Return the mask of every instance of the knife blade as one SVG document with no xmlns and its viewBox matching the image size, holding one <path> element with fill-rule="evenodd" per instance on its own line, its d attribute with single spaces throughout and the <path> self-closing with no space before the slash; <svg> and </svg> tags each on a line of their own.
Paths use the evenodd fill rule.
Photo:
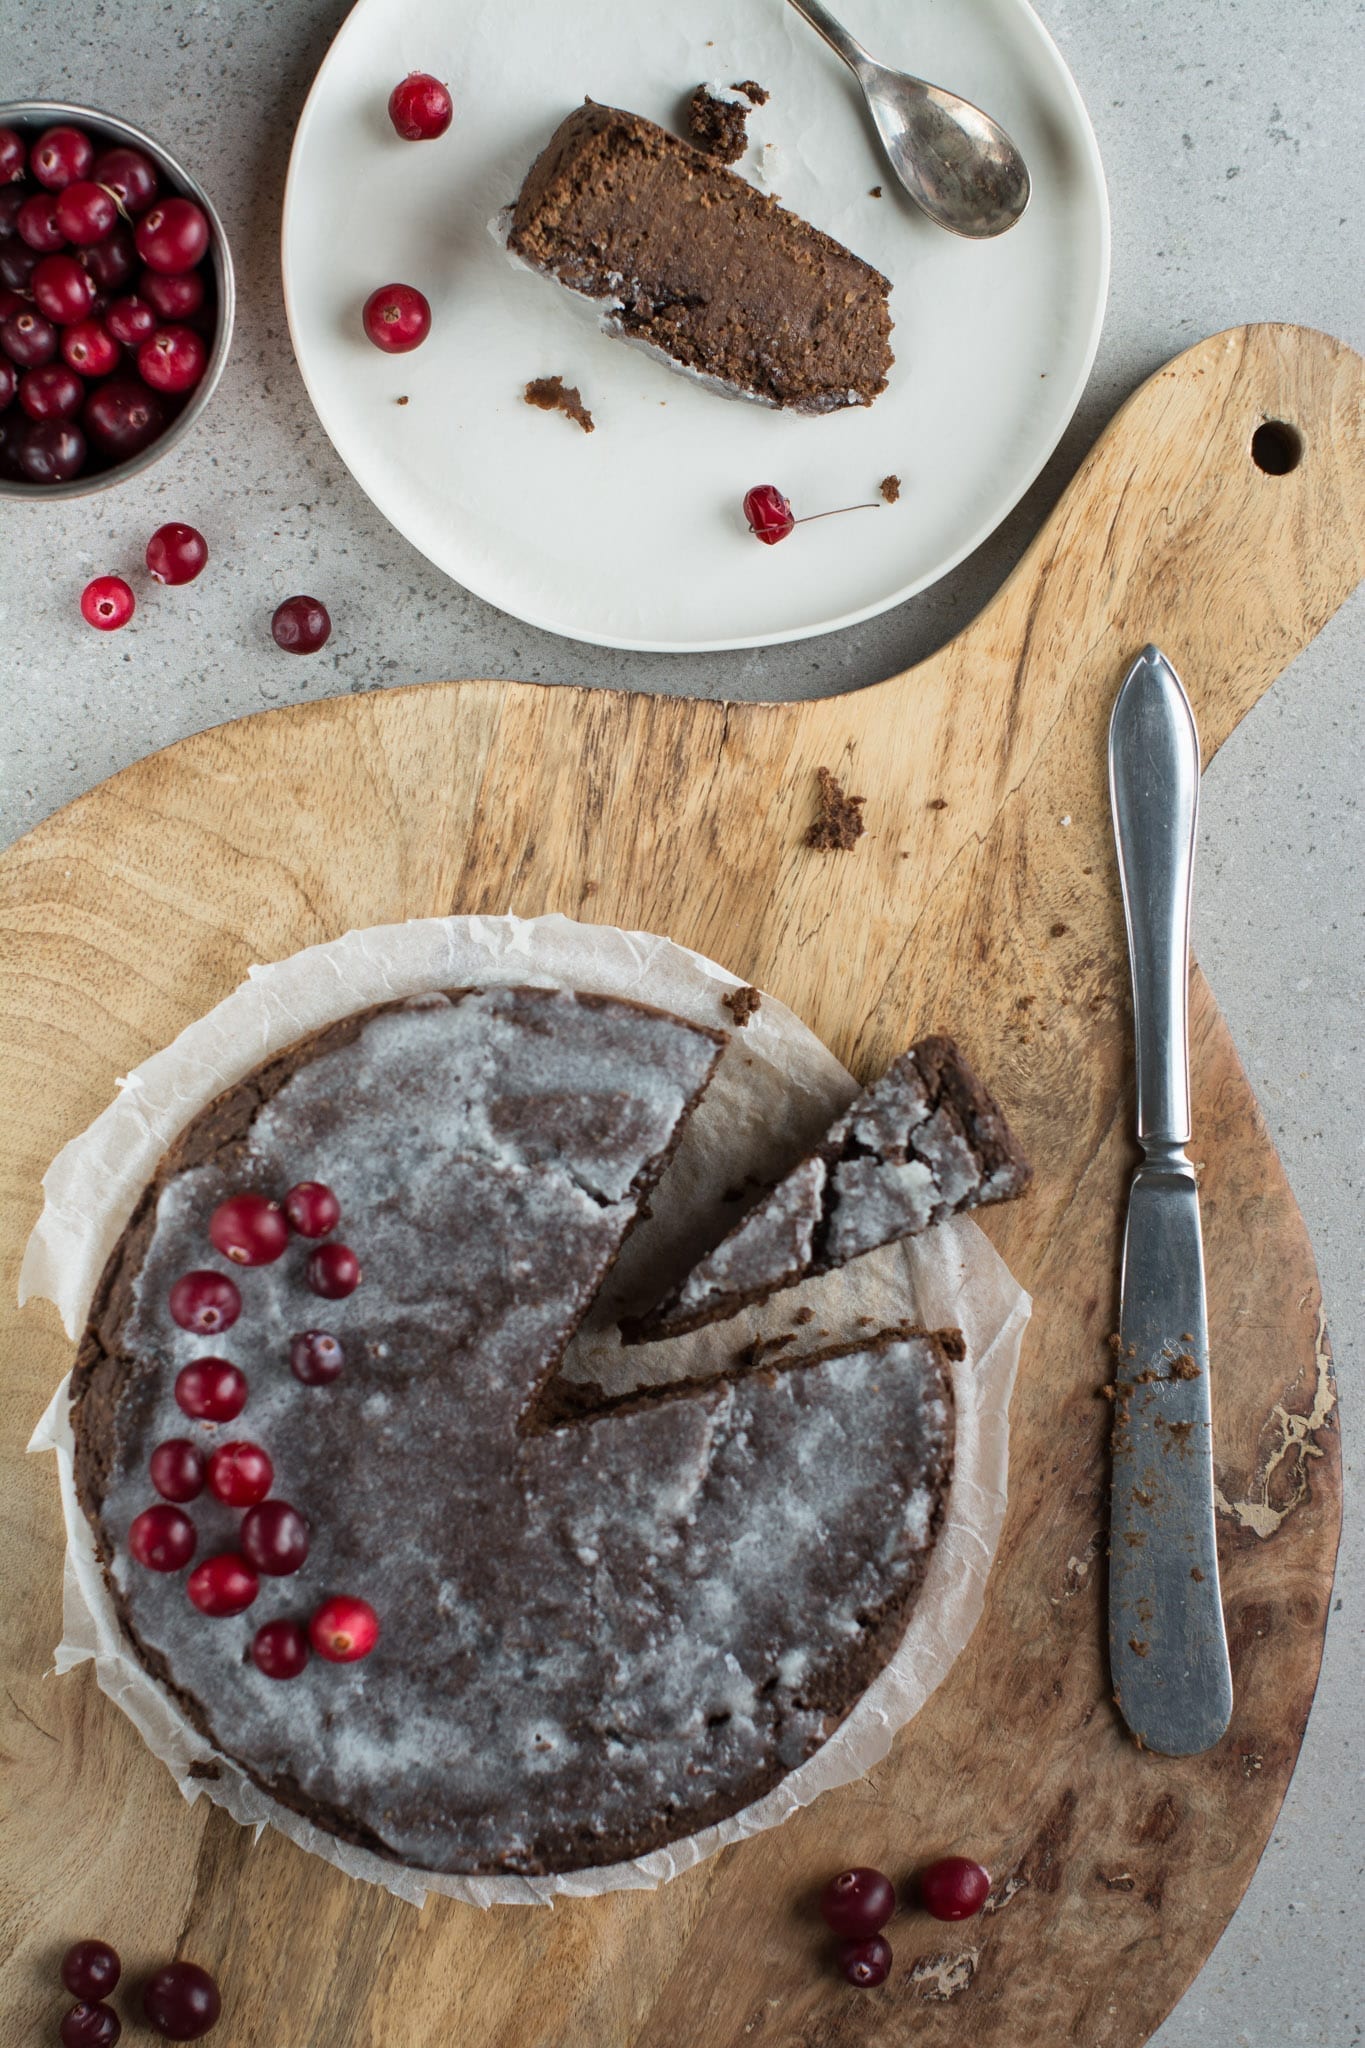
<svg viewBox="0 0 1365 2048">
<path fill-rule="evenodd" d="M 1123 1250 L 1115 1387 L 1109 1579 L 1110 1665 L 1119 1711 L 1144 1746 L 1169 1755 L 1191 1755 L 1209 1748 L 1225 1732 L 1232 1710 L 1232 1685 L 1217 1562 L 1205 1277 L 1196 1173 L 1184 1149 L 1192 1136 L 1188 1049 L 1189 934 L 1200 767 L 1198 735 L 1192 710 L 1175 670 L 1150 644 L 1132 665 L 1115 702 L 1109 733 L 1110 792 L 1132 972 L 1137 1091 L 1137 1137 L 1144 1157 L 1132 1175 Z"/>
</svg>

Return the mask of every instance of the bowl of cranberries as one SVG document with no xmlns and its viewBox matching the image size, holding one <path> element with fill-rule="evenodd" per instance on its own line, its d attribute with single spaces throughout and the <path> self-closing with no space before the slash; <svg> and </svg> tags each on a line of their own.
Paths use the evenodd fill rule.
<svg viewBox="0 0 1365 2048">
<path fill-rule="evenodd" d="M 71 497 L 109 487 L 147 468 L 175 445 L 208 403 L 225 365 L 233 325 L 234 287 L 231 259 L 219 216 L 202 188 L 162 146 L 130 124 L 94 109 L 52 102 L 0 102 L 0 497 Z"/>
</svg>

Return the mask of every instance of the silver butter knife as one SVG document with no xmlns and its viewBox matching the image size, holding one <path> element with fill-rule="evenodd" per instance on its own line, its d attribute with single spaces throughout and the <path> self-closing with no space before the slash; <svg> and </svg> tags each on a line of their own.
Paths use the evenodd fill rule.
<svg viewBox="0 0 1365 2048">
<path fill-rule="evenodd" d="M 1137 1137 L 1144 1156 L 1132 1177 L 1123 1254 L 1113 1447 L 1110 1578 L 1110 1662 L 1116 1697 L 1127 1725 L 1146 1747 L 1172 1756 L 1199 1753 L 1218 1741 L 1231 1719 L 1232 1685 L 1217 1562 L 1204 1266 L 1196 1175 L 1184 1149 L 1191 1136 L 1187 1009 L 1190 913 L 1200 770 L 1199 743 L 1193 712 L 1176 673 L 1160 651 L 1149 644 L 1131 667 L 1115 703 L 1109 734 L 1110 790 L 1132 970 L 1137 1078 Z"/>
</svg>

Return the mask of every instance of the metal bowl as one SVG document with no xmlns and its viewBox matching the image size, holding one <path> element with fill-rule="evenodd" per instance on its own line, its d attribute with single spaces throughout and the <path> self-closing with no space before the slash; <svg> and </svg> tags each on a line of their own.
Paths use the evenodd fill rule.
<svg viewBox="0 0 1365 2048">
<path fill-rule="evenodd" d="M 180 442 L 206 407 L 222 375 L 228 355 L 234 322 L 235 290 L 232 261 L 222 222 L 207 192 L 161 144 L 130 123 L 91 107 L 55 102 L 0 102 L 0 124 L 34 136 L 53 124 L 66 123 L 82 127 L 100 142 L 135 146 L 154 162 L 168 191 L 193 199 L 203 209 L 212 230 L 210 254 L 216 290 L 216 326 L 204 374 L 185 406 L 156 441 L 126 461 L 61 484 L 43 485 L 0 478 L 0 497 L 50 502 L 105 491 L 150 468 Z"/>
</svg>

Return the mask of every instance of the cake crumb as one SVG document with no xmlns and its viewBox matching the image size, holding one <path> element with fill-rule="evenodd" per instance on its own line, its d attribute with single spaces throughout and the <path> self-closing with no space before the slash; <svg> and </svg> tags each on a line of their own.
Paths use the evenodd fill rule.
<svg viewBox="0 0 1365 2048">
<path fill-rule="evenodd" d="M 727 992 L 720 999 L 722 1004 L 732 1015 L 736 1028 L 742 1029 L 746 1027 L 750 1017 L 759 1011 L 761 1003 L 761 991 L 751 986 L 743 986 Z"/>
<path fill-rule="evenodd" d="M 793 1316 L 793 1322 L 797 1325 L 806 1325 L 814 1319 L 814 1309 L 808 1305 L 804 1305 L 796 1310 Z"/>
<path fill-rule="evenodd" d="M 805 834 L 805 845 L 820 851 L 850 850 L 866 829 L 861 813 L 866 801 L 864 797 L 847 795 L 839 782 L 829 770 L 822 766 L 817 769 L 819 789 L 817 815 Z"/>
<path fill-rule="evenodd" d="M 1171 1377 L 1178 1381 L 1189 1381 L 1200 1377 L 1200 1370 L 1193 1358 L 1187 1354 L 1182 1354 L 1174 1359 L 1171 1369 Z"/>
<path fill-rule="evenodd" d="M 395 401 L 398 406 L 406 406 L 409 402 L 409 398 L 406 394 L 397 397 Z"/>
<path fill-rule="evenodd" d="M 767 102 L 769 93 L 753 80 L 735 82 L 729 89 L 708 83 L 698 85 L 688 101 L 687 122 L 694 145 L 723 164 L 733 164 L 743 155 L 748 143 L 747 120 L 750 113 Z"/>
<path fill-rule="evenodd" d="M 763 1363 L 769 1355 L 779 1352 L 796 1341 L 793 1332 L 774 1337 L 757 1336 L 733 1354 L 733 1362 L 740 1367 L 756 1367 Z"/>
<path fill-rule="evenodd" d="M 937 796 L 929 801 L 927 807 L 934 811 L 942 811 L 948 808 L 948 801 L 940 796 Z"/>
<path fill-rule="evenodd" d="M 879 199 L 883 196 L 883 188 L 880 184 L 870 188 L 869 196 Z"/>
<path fill-rule="evenodd" d="M 525 387 L 524 398 L 527 404 L 541 410 L 560 412 L 580 426 L 586 434 L 594 431 L 594 422 L 591 413 L 584 404 L 579 389 L 574 386 L 566 386 L 561 375 L 532 379 Z"/>
<path fill-rule="evenodd" d="M 883 478 L 879 486 L 879 490 L 882 497 L 887 504 L 895 504 L 899 499 L 901 492 L 901 480 L 896 474 L 890 474 Z"/>
</svg>

